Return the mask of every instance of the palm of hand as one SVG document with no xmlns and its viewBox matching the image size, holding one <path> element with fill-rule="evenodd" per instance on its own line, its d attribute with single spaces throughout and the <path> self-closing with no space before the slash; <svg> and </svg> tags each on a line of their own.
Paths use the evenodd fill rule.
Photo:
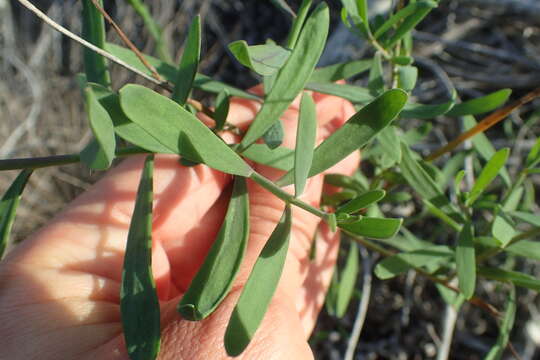
<svg viewBox="0 0 540 360">
<path fill-rule="evenodd" d="M 49 224 L 17 247 L 0 266 L 0 359 L 127 359 L 119 310 L 119 293 L 124 252 L 128 229 L 143 161 L 142 157 L 135 157 L 125 161 L 72 203 Z M 189 322 L 180 318 L 175 307 L 201 264 L 219 229 L 227 207 L 231 177 L 204 166 L 182 167 L 174 156 L 158 156 L 155 163 L 152 267 L 161 304 L 162 343 L 160 359 L 217 359 L 227 357 L 223 345 L 223 335 L 232 309 L 252 266 L 282 213 L 284 203 L 255 184 L 249 183 L 250 207 L 250 235 L 246 257 L 232 291 L 215 313 L 202 322 Z M 305 339 L 310 333 L 323 301 L 337 255 L 339 238 L 323 225 L 320 230 L 316 260 L 308 260 L 309 247 L 321 220 L 295 207 L 290 249 L 281 281 L 263 323 L 242 357 L 252 359 L 301 359 L 313 357 Z M 314 93 L 319 123 L 318 139 L 322 140 L 343 123 L 353 112 L 352 106 L 340 99 Z M 233 100 L 228 121 L 244 129 L 256 112 L 254 103 L 242 100 Z M 322 174 L 310 179 L 302 200 L 317 206 L 323 186 Z M 285 145 L 291 147 L 294 142 L 297 112 L 293 105 L 282 118 L 286 129 Z M 350 173 L 359 161 L 357 155 L 352 155 L 330 171 Z M 280 171 L 260 166 L 255 169 L 270 179 L 278 178 Z"/>
</svg>

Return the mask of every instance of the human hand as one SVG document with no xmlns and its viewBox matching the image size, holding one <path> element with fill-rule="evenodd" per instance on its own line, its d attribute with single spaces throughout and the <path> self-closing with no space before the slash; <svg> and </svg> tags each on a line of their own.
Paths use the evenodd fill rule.
<svg viewBox="0 0 540 360">
<path fill-rule="evenodd" d="M 80 360 L 89 359 L 128 359 L 122 332 L 119 303 L 122 266 L 128 230 L 143 162 L 143 156 L 136 156 L 123 162 L 73 202 L 47 225 L 15 248 L 0 265 L 0 359 Z M 250 212 L 250 235 L 246 255 L 237 279 L 229 295 L 211 316 L 200 322 L 183 321 L 176 310 L 176 306 L 200 266 L 218 231 L 225 214 L 229 193 L 230 176 L 204 166 L 186 167 L 179 165 L 177 156 L 156 156 L 154 175 L 154 204 L 152 266 L 161 308 L 162 343 L 159 359 L 219 359 L 227 357 L 223 344 L 223 336 L 232 310 L 257 256 L 280 218 L 284 205 L 282 201 L 256 184 L 249 182 Z M 306 340 L 310 333 L 323 302 L 337 256 L 339 237 L 316 217 L 298 208 L 294 208 L 290 247 L 279 286 L 261 325 L 242 357 L 248 359 L 308 359 L 313 357 Z M 319 142 L 341 126 L 355 111 L 348 102 L 332 96 L 313 94 L 317 109 Z M 228 121 L 242 129 L 247 127 L 257 111 L 257 104 L 252 101 L 233 99 Z M 318 207 L 323 187 L 323 174 L 310 178 L 301 200 Z M 297 103 L 287 110 L 282 119 L 286 130 L 284 146 L 293 147 L 298 111 Z M 356 152 L 328 171 L 349 174 L 356 168 L 359 159 Z M 268 179 L 276 180 L 283 172 L 259 165 L 254 168 Z M 314 233 L 320 224 L 316 258 L 309 261 L 308 255 Z"/>
</svg>

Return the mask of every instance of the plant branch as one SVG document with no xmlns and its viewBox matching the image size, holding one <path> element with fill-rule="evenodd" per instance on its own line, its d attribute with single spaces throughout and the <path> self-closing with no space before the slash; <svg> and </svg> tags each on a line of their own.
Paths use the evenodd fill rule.
<svg viewBox="0 0 540 360">
<path fill-rule="evenodd" d="M 96 8 L 103 16 L 109 23 L 117 33 L 126 46 L 132 51 L 146 68 L 151 72 L 153 77 L 158 81 L 163 82 L 163 80 L 155 68 L 146 60 L 142 54 L 116 23 L 109 15 L 100 5 L 97 0 L 91 0 L 93 4 Z"/>
<path fill-rule="evenodd" d="M 80 154 L 67 154 L 65 155 L 59 155 L 43 157 L 23 158 L 6 159 L 0 160 L 0 171 L 7 170 L 33 169 L 71 164 L 80 162 Z M 117 157 L 124 157 L 139 154 L 149 153 L 150 152 L 138 147 L 127 147 L 123 148 L 117 149 L 116 154 Z"/>
<path fill-rule="evenodd" d="M 113 62 L 133 72 L 151 82 L 169 91 L 172 91 L 171 85 L 168 82 L 160 81 L 128 64 L 120 59 L 87 41 L 57 23 L 37 8 L 28 0 L 18 0 L 21 4 L 50 26 L 64 35 L 103 56 Z"/>
<path fill-rule="evenodd" d="M 475 126 L 457 137 L 446 145 L 440 148 L 425 158 L 425 161 L 431 161 L 436 159 L 460 145 L 461 143 L 477 134 L 485 131 L 507 117 L 514 110 L 540 96 L 540 88 L 537 88 L 514 102 L 492 113 L 483 119 Z"/>
<path fill-rule="evenodd" d="M 256 172 L 253 172 L 250 178 L 254 181 L 273 194 L 287 203 L 289 203 L 301 208 L 325 220 L 327 220 L 330 214 L 325 212 L 306 203 L 293 196 L 293 195 L 285 191 L 268 179 Z"/>
<path fill-rule="evenodd" d="M 369 249 L 373 250 L 386 257 L 392 256 L 397 254 L 396 252 L 385 249 L 378 245 L 362 237 L 356 235 L 348 231 L 341 229 L 342 231 L 355 241 Z M 420 268 L 416 267 L 410 267 L 414 270 L 419 274 L 423 276 L 436 283 L 438 283 L 447 288 L 459 294 L 460 293 L 459 289 L 454 286 L 450 284 L 449 280 L 436 277 L 427 272 Z M 473 297 L 467 301 L 469 301 L 472 304 L 485 310 L 489 313 L 496 318 L 500 318 L 500 312 L 492 305 L 477 297 Z"/>
</svg>

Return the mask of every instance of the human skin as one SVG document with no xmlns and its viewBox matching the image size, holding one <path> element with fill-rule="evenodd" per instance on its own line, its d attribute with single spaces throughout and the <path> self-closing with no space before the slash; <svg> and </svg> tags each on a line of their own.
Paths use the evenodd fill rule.
<svg viewBox="0 0 540 360">
<path fill-rule="evenodd" d="M 76 199 L 44 227 L 14 248 L 0 264 L 0 359 L 23 360 L 66 360 L 127 359 L 120 316 L 119 297 L 123 259 L 128 231 L 144 157 L 135 156 L 120 163 L 91 188 Z M 248 181 L 250 204 L 250 233 L 246 256 L 231 292 L 213 314 L 201 322 L 184 321 L 176 311 L 176 306 L 202 262 L 214 239 L 225 215 L 232 177 L 202 165 L 186 167 L 180 165 L 176 156 L 158 155 L 155 160 L 154 185 L 152 266 L 161 308 L 162 341 L 159 359 L 227 359 L 223 343 L 224 334 L 230 315 L 243 286 L 258 255 L 282 214 L 285 203 L 253 182 Z M 281 280 L 263 321 L 254 338 L 239 359 L 312 359 L 313 355 L 307 342 L 323 302 L 337 256 L 339 236 L 313 215 L 294 207 L 290 246 Z M 355 111 L 350 103 L 332 96 L 312 94 L 316 103 L 318 123 L 317 138 L 319 143 L 346 121 Z M 235 98 L 231 103 L 228 121 L 244 130 L 256 114 L 258 103 Z M 298 114 L 298 100 L 282 116 L 286 134 L 284 145 L 293 148 Z M 317 207 L 323 191 L 323 174 L 310 178 L 301 199 Z M 326 172 L 349 174 L 358 166 L 359 156 L 356 152 Z M 254 164 L 256 171 L 275 181 L 283 172 Z M 316 229 L 318 233 L 316 257 L 309 261 L 308 254 Z M 239 141 L 229 134 L 226 139 Z"/>
</svg>

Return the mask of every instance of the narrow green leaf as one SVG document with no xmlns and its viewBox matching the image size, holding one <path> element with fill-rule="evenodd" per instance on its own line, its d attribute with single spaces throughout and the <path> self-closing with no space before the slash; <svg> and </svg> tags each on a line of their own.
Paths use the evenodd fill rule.
<svg viewBox="0 0 540 360">
<path fill-rule="evenodd" d="M 105 40 L 105 29 L 103 16 L 90 0 L 82 0 L 82 37 L 86 40 L 100 48 L 104 48 Z M 106 60 L 103 56 L 85 47 L 83 48 L 83 57 L 84 67 L 87 79 L 88 82 L 92 82 L 100 84 L 106 87 L 110 85 L 110 76 Z M 98 0 L 98 4 L 103 8 L 103 4 L 102 0 Z"/>
<path fill-rule="evenodd" d="M 241 64 L 261 75 L 266 76 L 272 75 L 278 71 L 285 63 L 291 54 L 291 51 L 280 46 L 272 42 L 267 42 L 266 44 L 249 46 L 246 41 L 242 40 L 232 42 L 228 46 L 230 51 Z"/>
<path fill-rule="evenodd" d="M 393 237 L 399 229 L 403 219 L 386 218 L 382 218 L 362 217 L 359 221 L 352 223 L 343 223 L 339 224 L 339 227 L 356 235 L 377 239 L 384 239 Z"/>
<path fill-rule="evenodd" d="M 393 119 L 397 116 L 404 105 L 407 99 L 406 93 L 399 89 L 394 89 L 386 92 L 369 104 L 364 107 L 354 115 L 341 127 L 320 144 L 315 150 L 312 165 L 308 176 L 313 176 L 320 173 L 334 165 L 356 150 L 360 148 L 373 138 L 376 134 L 390 124 Z M 277 182 L 281 186 L 290 184 L 292 180 L 292 175 L 290 171 Z"/>
<path fill-rule="evenodd" d="M 312 98 L 308 93 L 304 93 L 301 100 L 296 140 L 294 169 L 295 185 L 295 196 L 299 196 L 303 193 L 311 166 L 312 162 L 315 145 L 317 125 L 316 110 L 315 104 Z"/>
<path fill-rule="evenodd" d="M 396 130 L 395 126 L 389 126 L 385 128 L 378 134 L 377 139 L 381 147 L 383 156 L 388 159 L 385 163 L 383 167 L 386 168 L 393 166 L 395 163 L 399 163 L 401 160 L 401 151 L 400 142 Z"/>
<path fill-rule="evenodd" d="M 400 114 L 400 118 L 407 119 L 415 118 L 416 119 L 432 119 L 438 116 L 444 115 L 446 113 L 455 105 L 455 101 L 452 99 L 445 103 L 433 105 L 427 105 L 414 103 L 410 103 L 405 106 L 403 110 Z"/>
<path fill-rule="evenodd" d="M 229 292 L 235 279 L 243 259 L 249 234 L 249 205 L 247 187 L 245 178 L 235 177 L 233 189 L 227 212 L 219 233 L 210 250 L 203 264 L 195 276 L 178 306 L 178 310 L 184 319 L 195 321 L 202 320 L 212 313 Z"/>
<path fill-rule="evenodd" d="M 535 143 L 532 147 L 527 157 L 526 162 L 526 166 L 527 168 L 531 168 L 535 166 L 539 163 L 540 163 L 540 137 L 538 137 Z"/>
<path fill-rule="evenodd" d="M 322 52 L 327 37 L 329 24 L 329 12 L 326 3 L 321 3 L 313 12 L 306 22 L 303 28 L 296 45 L 284 66 L 280 70 L 271 91 L 267 95 L 265 101 L 246 134 L 243 139 L 240 145 L 241 152 L 243 151 L 259 138 L 278 120 L 294 99 L 298 93 L 302 90 L 309 79 Z"/>
<path fill-rule="evenodd" d="M 471 190 L 468 198 L 466 204 L 467 206 L 471 206 L 485 190 L 497 175 L 505 164 L 508 158 L 510 152 L 509 148 L 505 148 L 500 150 L 492 156 L 485 166 L 482 170 Z"/>
<path fill-rule="evenodd" d="M 292 9 L 290 7 L 285 0 L 270 0 L 277 8 L 281 10 L 286 14 L 294 18 L 296 17 L 296 15 Z"/>
<path fill-rule="evenodd" d="M 322 198 L 321 204 L 324 206 L 328 206 L 335 207 L 341 205 L 345 201 L 349 201 L 357 196 L 357 192 L 352 190 L 344 189 L 341 191 L 330 194 L 324 194 Z"/>
<path fill-rule="evenodd" d="M 216 99 L 215 112 L 214 110 L 215 131 L 221 131 L 225 125 L 226 121 L 229 111 L 230 105 L 229 92 L 225 89 L 219 93 Z"/>
<path fill-rule="evenodd" d="M 368 19 L 367 8 L 367 4 L 366 0 L 340 0 L 346 12 L 352 19 L 355 25 L 361 29 L 362 34 L 366 35 L 370 32 Z"/>
<path fill-rule="evenodd" d="M 385 280 L 392 278 L 405 272 L 412 268 L 419 268 L 427 266 L 435 266 L 447 262 L 453 256 L 453 252 L 447 246 L 433 245 L 422 249 L 399 253 L 395 255 L 386 258 L 377 264 L 374 270 L 375 275 L 380 279 Z"/>
<path fill-rule="evenodd" d="M 463 227 L 459 235 L 456 251 L 456 262 L 459 288 L 466 299 L 470 299 L 474 295 L 476 280 L 476 262 L 475 255 L 473 227 L 471 223 L 467 222 Z"/>
<path fill-rule="evenodd" d="M 402 161 L 400 164 L 402 174 L 412 188 L 424 198 L 447 215 L 457 220 L 464 220 L 459 210 L 449 201 L 437 184 L 428 174 L 420 164 L 420 163 L 413 158 L 413 153 L 409 148 L 409 147 L 402 143 Z"/>
<path fill-rule="evenodd" d="M 419 5 L 418 2 L 411 2 L 411 3 L 391 16 L 391 17 L 380 26 L 377 29 L 374 34 L 374 38 L 377 39 L 379 38 L 389 30 L 393 28 L 398 22 L 411 15 L 417 10 Z"/>
<path fill-rule="evenodd" d="M 189 96 L 196 76 L 200 58 L 201 48 L 201 32 L 200 15 L 197 15 L 192 22 L 188 34 L 187 40 L 178 70 L 173 93 L 171 97 L 173 100 L 182 106 L 184 106 Z"/>
<path fill-rule="evenodd" d="M 133 8 L 143 20 L 144 23 L 150 34 L 156 43 L 156 48 L 158 55 L 162 60 L 167 61 L 171 61 L 171 58 L 165 40 L 162 35 L 162 30 L 157 22 L 153 18 L 147 6 L 140 0 L 126 0 Z"/>
<path fill-rule="evenodd" d="M 383 198 L 386 194 L 384 190 L 376 189 L 367 192 L 353 199 L 337 209 L 335 214 L 343 213 L 352 214 L 362 209 L 366 208 L 372 204 L 377 202 Z"/>
<path fill-rule="evenodd" d="M 398 66 L 398 87 L 405 91 L 409 92 L 413 90 L 416 84 L 418 76 L 418 68 L 414 66 Z"/>
<path fill-rule="evenodd" d="M 308 82 L 309 83 L 332 83 L 339 80 L 346 79 L 359 74 L 363 73 L 371 68 L 372 60 L 357 60 L 353 61 L 331 65 L 315 69 Z"/>
<path fill-rule="evenodd" d="M 249 177 L 253 170 L 228 146 L 224 142 L 193 115 L 171 100 L 143 86 L 129 84 L 120 89 L 120 101 L 122 109 L 128 118 L 140 126 L 163 145 L 172 151 L 185 157 L 189 160 L 203 163 L 218 170 L 231 174 Z"/>
<path fill-rule="evenodd" d="M 307 17 L 308 12 L 312 4 L 312 0 L 303 0 L 299 8 L 298 13 L 296 17 L 293 22 L 292 27 L 287 40 L 287 46 L 290 50 L 294 48 L 298 40 L 299 35 Z"/>
<path fill-rule="evenodd" d="M 120 100 L 118 95 L 111 92 L 110 94 L 99 99 L 100 104 L 106 109 L 114 125 L 114 130 L 117 135 L 123 139 L 146 150 L 157 153 L 169 153 L 174 154 L 175 152 L 166 147 L 149 133 L 137 124 L 128 119 L 122 110 L 120 104 Z"/>
<path fill-rule="evenodd" d="M 488 139 L 484 133 L 480 133 L 471 138 L 471 140 L 475 149 L 480 155 L 483 159 L 487 161 L 495 154 L 495 150 L 489 139 Z M 473 116 L 464 116 L 463 119 L 464 130 L 468 130 L 477 125 L 477 122 Z M 504 166 L 501 170 L 501 177 L 504 183 L 508 187 L 512 183 L 507 169 Z"/>
<path fill-rule="evenodd" d="M 438 207 L 434 205 L 429 201 L 425 199 L 422 199 L 422 201 L 426 207 L 429 212 L 433 215 L 437 217 L 452 228 L 454 230 L 457 232 L 460 232 L 462 228 L 460 224 L 456 222 L 453 218 L 448 215 Z"/>
<path fill-rule="evenodd" d="M 206 92 L 218 94 L 223 90 L 227 90 L 230 95 L 252 100 L 262 100 L 259 96 L 249 93 L 245 91 L 221 82 L 213 80 L 213 79 L 203 74 L 197 73 L 192 86 Z M 141 71 L 149 75 L 151 75 L 150 71 L 146 68 L 132 51 L 124 47 L 110 43 L 106 43 L 105 50 Z M 153 65 L 161 76 L 168 81 L 175 83 L 178 76 L 176 67 L 149 55 L 143 54 L 144 58 L 152 65 Z"/>
<path fill-rule="evenodd" d="M 87 86 L 84 90 L 86 112 L 88 116 L 91 129 L 95 138 L 95 142 L 86 147 L 81 153 L 81 160 L 92 169 L 97 170 L 103 170 L 109 168 L 115 157 L 116 143 L 114 127 L 112 120 L 109 114 L 99 101 L 91 86 Z"/>
<path fill-rule="evenodd" d="M 152 155 L 146 158 L 137 194 L 137 198 L 129 230 L 125 254 L 120 295 L 120 307 L 125 341 L 130 359 L 135 360 L 148 360 L 156 358 L 160 347 L 160 308 L 151 267 L 152 230 L 153 166 L 154 161 Z"/>
<path fill-rule="evenodd" d="M 484 359 L 485 360 L 498 360 L 502 358 L 503 353 L 507 346 L 510 336 L 511 331 L 513 327 L 516 313 L 516 296 L 515 289 L 516 288 L 512 287 L 506 303 L 505 314 L 499 329 L 499 334 L 496 342 Z"/>
<path fill-rule="evenodd" d="M 373 100 L 374 96 L 370 94 L 369 89 L 360 87 L 353 85 L 346 84 L 324 83 L 313 83 L 309 82 L 305 87 L 305 89 L 321 93 L 340 97 L 350 101 L 354 103 L 367 103 Z"/>
<path fill-rule="evenodd" d="M 294 150 L 282 147 L 271 149 L 267 146 L 263 144 L 253 144 L 242 153 L 243 156 L 260 164 L 266 165 L 274 168 L 287 171 L 293 168 L 294 162 Z"/>
<path fill-rule="evenodd" d="M 522 273 L 514 271 L 506 270 L 500 268 L 486 267 L 478 267 L 478 274 L 488 279 L 495 280 L 503 282 L 509 282 L 514 284 L 514 285 L 530 289 L 540 293 L 540 280 L 535 277 Z"/>
<path fill-rule="evenodd" d="M 526 240 L 522 240 L 515 243 L 505 248 L 505 251 L 511 254 L 535 260 L 540 261 L 540 242 L 536 241 Z"/>
<path fill-rule="evenodd" d="M 388 40 L 384 42 L 385 48 L 389 48 L 395 45 L 399 41 L 410 31 L 415 28 L 418 23 L 434 8 L 438 5 L 435 1 L 427 0 L 422 1 L 418 1 L 414 3 L 416 7 L 412 13 L 408 16 L 399 24 L 394 33 Z"/>
<path fill-rule="evenodd" d="M 513 225 L 502 216 L 498 214 L 493 222 L 492 229 L 492 234 L 496 239 L 500 241 L 504 248 L 508 244 L 517 233 Z"/>
<path fill-rule="evenodd" d="M 277 121 L 264 133 L 263 138 L 265 143 L 270 149 L 274 149 L 278 147 L 282 144 L 284 136 L 284 130 L 283 125 L 281 121 Z"/>
<path fill-rule="evenodd" d="M 23 191 L 33 170 L 29 169 L 26 169 L 21 171 L 7 190 L 0 201 L 0 259 L 1 259 L 7 246 L 12 227 L 15 217 L 17 208 Z"/>
<path fill-rule="evenodd" d="M 367 185 L 365 188 L 358 180 L 353 178 L 353 177 L 340 174 L 325 174 L 324 179 L 324 183 L 338 187 L 342 187 L 346 189 L 350 189 L 359 192 L 363 192 L 367 190 Z"/>
<path fill-rule="evenodd" d="M 508 99 L 511 94 L 512 90 L 510 89 L 503 89 L 482 97 L 476 98 L 456 105 L 446 114 L 449 116 L 456 117 L 468 115 L 474 115 L 484 113 L 495 109 L 505 103 Z"/>
<path fill-rule="evenodd" d="M 520 211 L 513 211 L 509 214 L 515 218 L 535 226 L 540 226 L 540 215 L 536 213 L 532 213 Z"/>
<path fill-rule="evenodd" d="M 406 66 L 411 65 L 414 61 L 414 59 L 412 57 L 408 56 L 394 56 L 396 57 L 392 57 L 391 61 L 395 64 L 397 65 Z"/>
<path fill-rule="evenodd" d="M 368 87 L 370 94 L 375 97 L 381 95 L 385 90 L 385 84 L 383 74 L 382 60 L 382 56 L 380 52 L 376 52 L 374 56 L 372 61 L 372 65 L 370 70 L 368 82 Z"/>
<path fill-rule="evenodd" d="M 336 316 L 340 318 L 344 316 L 354 293 L 357 278 L 359 271 L 359 258 L 357 245 L 353 242 L 351 242 L 346 261 L 340 277 L 336 305 Z"/>
<path fill-rule="evenodd" d="M 236 356 L 242 353 L 253 337 L 265 314 L 279 282 L 287 254 L 292 220 L 290 204 L 287 204 L 284 213 L 260 254 L 246 283 L 229 321 L 225 335 L 225 347 L 229 356 Z"/>
</svg>

